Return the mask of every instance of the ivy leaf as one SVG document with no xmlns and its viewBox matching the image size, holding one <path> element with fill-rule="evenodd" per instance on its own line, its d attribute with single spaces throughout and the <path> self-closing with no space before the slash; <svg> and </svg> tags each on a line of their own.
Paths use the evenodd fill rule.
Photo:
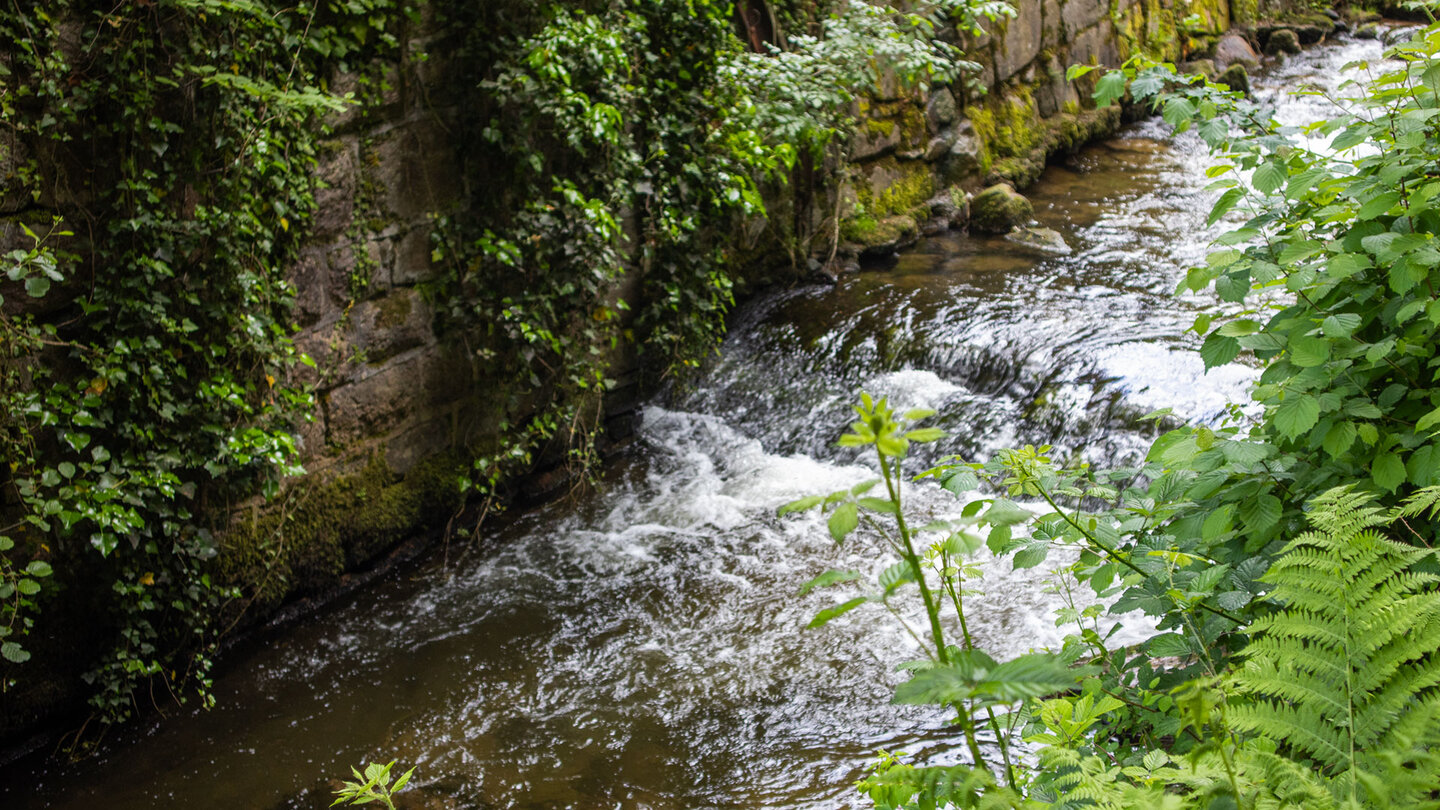
<svg viewBox="0 0 1440 810">
<path fill-rule="evenodd" d="M 25 284 L 26 293 L 33 298 L 40 298 L 44 297 L 50 288 L 51 282 L 48 277 L 41 275 L 33 275 L 26 279 Z M 28 652 L 26 655 L 28 659 Z"/>
<path fill-rule="evenodd" d="M 32 656 L 29 652 L 25 650 L 17 642 L 11 641 L 7 641 L 0 645 L 0 656 L 9 661 L 17 664 L 26 662 Z"/>
</svg>

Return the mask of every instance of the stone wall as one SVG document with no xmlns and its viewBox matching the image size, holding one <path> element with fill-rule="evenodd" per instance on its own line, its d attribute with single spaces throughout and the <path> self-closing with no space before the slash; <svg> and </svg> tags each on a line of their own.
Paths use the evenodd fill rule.
<svg viewBox="0 0 1440 810">
<path fill-rule="evenodd" d="M 1037 178 L 1049 157 L 1114 131 L 1119 122 L 1119 109 L 1095 110 L 1090 99 L 1094 77 L 1066 81 L 1066 69 L 1075 63 L 1115 67 L 1136 53 L 1174 62 L 1205 52 L 1232 24 L 1232 13 L 1226 0 L 1014 0 L 1017 16 L 996 24 L 993 34 L 959 42 L 967 57 L 980 64 L 980 71 L 922 96 L 895 91 L 859 105 L 863 122 L 852 149 L 852 180 L 842 192 L 842 210 L 853 211 L 842 231 L 850 254 L 884 255 L 916 239 L 922 230 L 932 231 L 963 220 L 963 194 L 1002 181 L 1022 187 Z"/>
</svg>

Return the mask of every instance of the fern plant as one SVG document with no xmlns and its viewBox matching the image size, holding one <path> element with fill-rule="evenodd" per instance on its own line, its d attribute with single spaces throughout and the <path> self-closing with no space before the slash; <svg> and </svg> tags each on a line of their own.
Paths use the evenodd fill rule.
<svg viewBox="0 0 1440 810">
<path fill-rule="evenodd" d="M 1268 737 L 1335 778 L 1336 793 L 1354 804 L 1364 792 L 1377 799 L 1398 784 L 1381 774 L 1394 770 L 1384 758 L 1404 757 L 1421 797 L 1440 784 L 1440 771 L 1418 742 L 1425 741 L 1440 713 L 1440 578 L 1433 571 L 1435 551 L 1401 544 L 1385 536 L 1380 529 L 1400 517 L 1434 506 L 1435 492 L 1426 490 L 1398 512 L 1375 507 L 1372 495 L 1344 487 L 1330 490 L 1313 501 L 1309 520 L 1314 528 L 1289 543 L 1263 580 L 1275 587 L 1270 597 L 1284 608 L 1252 624 L 1253 639 L 1232 682 L 1252 701 L 1229 709 L 1233 729 Z M 1411 806 L 1389 794 L 1383 804 Z"/>
</svg>

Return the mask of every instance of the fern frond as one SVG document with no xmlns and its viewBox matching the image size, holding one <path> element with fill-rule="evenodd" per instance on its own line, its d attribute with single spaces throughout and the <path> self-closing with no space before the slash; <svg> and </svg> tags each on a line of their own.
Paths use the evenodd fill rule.
<svg viewBox="0 0 1440 810">
<path fill-rule="evenodd" d="M 1292 540 L 1262 580 L 1274 586 L 1270 597 L 1284 608 L 1251 625 L 1252 641 L 1244 653 L 1245 662 L 1232 679 L 1251 702 L 1233 707 L 1230 716 L 1236 729 L 1265 736 L 1318 763 L 1324 773 L 1340 777 L 1354 801 L 1355 790 L 1373 756 L 1400 756 L 1421 737 L 1412 715 L 1432 716 L 1431 707 L 1440 705 L 1440 578 L 1418 567 L 1435 552 L 1395 542 L 1378 531 L 1397 514 L 1374 506 L 1372 495 L 1340 487 L 1314 500 L 1309 520 L 1313 528 Z M 1431 508 L 1440 501 L 1439 489 L 1421 500 L 1405 508 Z"/>
</svg>

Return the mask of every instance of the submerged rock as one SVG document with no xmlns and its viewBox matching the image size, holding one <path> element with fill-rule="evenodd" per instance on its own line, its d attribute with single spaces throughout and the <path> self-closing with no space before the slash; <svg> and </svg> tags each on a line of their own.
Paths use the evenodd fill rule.
<svg viewBox="0 0 1440 810">
<path fill-rule="evenodd" d="M 1006 235 L 1005 239 L 1012 242 L 1042 251 L 1058 255 L 1067 255 L 1073 252 L 1072 248 L 1066 243 L 1062 235 L 1050 228 L 1041 227 L 1019 226 Z"/>
<path fill-rule="evenodd" d="M 1030 201 L 1007 183 L 999 183 L 983 190 L 971 200 L 969 225 L 972 230 L 984 233 L 1005 234 L 1015 227 L 1029 222 L 1033 214 L 1033 207 Z"/>
</svg>

